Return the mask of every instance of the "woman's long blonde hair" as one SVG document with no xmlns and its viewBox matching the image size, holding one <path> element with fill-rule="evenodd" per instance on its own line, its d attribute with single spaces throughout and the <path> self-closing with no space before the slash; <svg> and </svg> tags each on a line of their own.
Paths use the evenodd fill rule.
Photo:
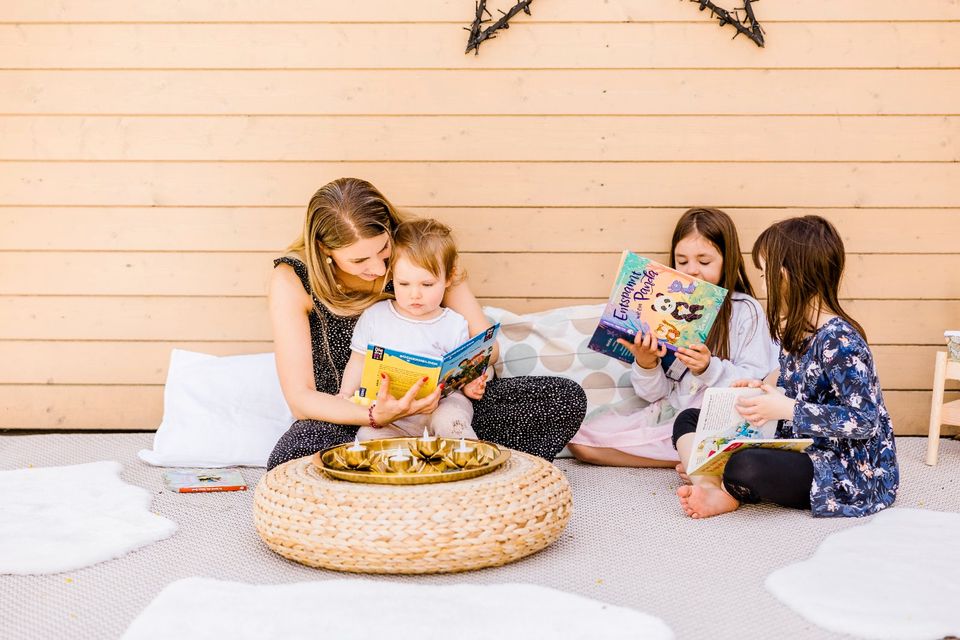
<svg viewBox="0 0 960 640">
<path fill-rule="evenodd" d="M 403 218 L 377 188 L 367 181 L 356 178 L 340 178 L 321 187 L 312 197 L 308 205 L 302 234 L 286 249 L 306 264 L 312 293 L 334 314 L 344 316 L 357 315 L 376 302 L 391 297 L 382 290 L 387 281 L 384 277 L 383 285 L 372 292 L 353 291 L 339 287 L 335 278 L 333 262 L 328 264 L 326 251 L 347 247 L 359 241 L 386 233 L 391 237 Z"/>
</svg>

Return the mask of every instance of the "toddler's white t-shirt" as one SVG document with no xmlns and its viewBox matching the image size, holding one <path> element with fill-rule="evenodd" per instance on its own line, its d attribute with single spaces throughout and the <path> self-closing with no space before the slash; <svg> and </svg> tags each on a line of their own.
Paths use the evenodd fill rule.
<svg viewBox="0 0 960 640">
<path fill-rule="evenodd" d="M 404 317 L 394 308 L 392 300 L 384 300 L 373 305 L 362 313 L 355 327 L 351 341 L 351 350 L 365 354 L 369 343 L 387 348 L 434 358 L 441 358 L 450 351 L 464 343 L 470 337 L 468 323 L 462 315 L 448 308 L 442 308 L 442 313 L 438 317 L 428 320 L 416 320 Z"/>
</svg>

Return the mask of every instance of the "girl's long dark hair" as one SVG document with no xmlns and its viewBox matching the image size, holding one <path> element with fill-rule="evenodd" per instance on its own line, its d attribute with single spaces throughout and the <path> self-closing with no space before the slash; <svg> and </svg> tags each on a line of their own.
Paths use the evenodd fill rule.
<svg viewBox="0 0 960 640">
<path fill-rule="evenodd" d="M 737 231 L 732 219 L 723 211 L 713 208 L 692 208 L 685 212 L 678 221 L 672 237 L 670 255 L 670 266 L 676 269 L 675 250 L 678 243 L 689 235 L 699 234 L 716 247 L 723 259 L 723 269 L 720 285 L 731 292 L 736 291 L 755 297 L 753 289 L 747 276 L 741 253 Z M 732 314 L 732 295 L 728 294 L 721 307 L 706 341 L 706 345 L 712 354 L 722 359 L 730 359 L 729 331 Z"/>
<path fill-rule="evenodd" d="M 858 331 L 866 342 L 866 332 L 842 307 L 839 301 L 839 287 L 845 263 L 845 249 L 839 233 L 829 221 L 819 216 L 810 215 L 785 220 L 772 225 L 762 232 L 753 246 L 752 255 L 754 264 L 759 268 L 761 259 L 766 263 L 764 269 L 768 295 L 767 317 L 773 335 L 787 352 L 797 354 L 802 352 L 808 336 L 816 332 L 816 320 L 820 310 L 825 310 L 845 320 Z M 811 309 L 819 312 L 811 317 Z"/>
</svg>

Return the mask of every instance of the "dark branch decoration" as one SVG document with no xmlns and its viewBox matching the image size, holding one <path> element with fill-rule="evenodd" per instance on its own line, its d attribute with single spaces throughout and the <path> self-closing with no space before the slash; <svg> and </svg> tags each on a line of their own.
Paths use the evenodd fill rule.
<svg viewBox="0 0 960 640">
<path fill-rule="evenodd" d="M 701 11 L 709 9 L 712 17 L 718 18 L 721 27 L 727 24 L 733 25 L 737 31 L 734 38 L 741 34 L 745 35 L 759 47 L 764 47 L 764 40 L 762 27 L 757 20 L 751 5 L 758 0 L 744 0 L 744 5 L 742 9 L 736 9 L 732 13 L 718 6 L 710 0 L 689 0 L 697 3 Z"/>
<path fill-rule="evenodd" d="M 465 27 L 470 33 L 465 53 L 469 53 L 472 49 L 478 55 L 480 44 L 489 39 L 494 39 L 496 30 L 509 28 L 509 20 L 521 11 L 531 16 L 529 7 L 533 0 L 520 0 L 506 12 L 500 11 L 502 15 L 498 20 L 484 29 L 483 25 L 490 23 L 490 19 L 484 19 L 484 14 L 493 18 L 486 8 L 486 0 L 477 0 L 475 8 L 475 19 L 470 27 Z M 751 0 L 745 0 L 749 6 Z"/>
</svg>

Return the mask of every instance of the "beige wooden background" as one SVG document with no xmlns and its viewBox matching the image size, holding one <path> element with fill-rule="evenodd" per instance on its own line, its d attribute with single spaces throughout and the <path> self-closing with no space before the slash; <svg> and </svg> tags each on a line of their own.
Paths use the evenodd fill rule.
<svg viewBox="0 0 960 640">
<path fill-rule="evenodd" d="M 474 0 L 364 0 L 357 2 L 290 0 L 3 0 L 0 14 L 0 427 L 67 429 L 153 428 L 160 422 L 167 357 L 173 346 L 219 354 L 258 352 L 272 348 L 264 294 L 272 258 L 294 237 L 311 191 L 332 178 L 351 175 L 369 178 L 402 207 L 447 221 L 457 230 L 474 288 L 484 301 L 522 311 L 604 299 L 621 248 L 663 258 L 676 217 L 691 204 L 722 206 L 733 215 L 748 246 L 766 224 L 792 215 L 820 212 L 840 226 L 850 255 L 844 299 L 868 330 L 898 434 L 921 433 L 927 425 L 933 359 L 945 328 L 960 328 L 960 4 L 955 0 L 767 0 L 755 5 L 769 42 L 763 51 L 680 0 L 539 1 L 476 56 L 462 54 Z"/>
</svg>

